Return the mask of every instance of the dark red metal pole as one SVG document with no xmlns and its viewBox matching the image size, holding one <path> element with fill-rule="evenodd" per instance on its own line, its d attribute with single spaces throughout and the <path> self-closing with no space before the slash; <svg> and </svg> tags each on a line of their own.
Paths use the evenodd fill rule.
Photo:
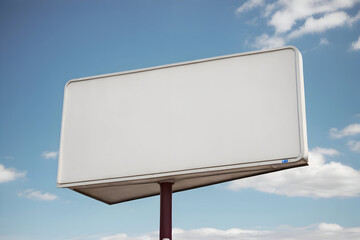
<svg viewBox="0 0 360 240">
<path fill-rule="evenodd" d="M 172 240 L 172 188 L 173 182 L 161 182 L 160 185 L 160 240 L 162 240 L 167 239 Z"/>
</svg>

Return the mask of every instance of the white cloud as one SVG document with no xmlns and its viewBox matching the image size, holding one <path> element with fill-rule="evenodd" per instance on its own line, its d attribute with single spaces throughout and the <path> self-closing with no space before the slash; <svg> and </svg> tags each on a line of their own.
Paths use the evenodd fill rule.
<svg viewBox="0 0 360 240">
<path fill-rule="evenodd" d="M 334 223 L 322 223 L 318 224 L 314 224 L 309 226 L 302 227 L 282 226 L 270 231 L 268 230 L 248 230 L 236 228 L 226 230 L 222 230 L 211 228 L 204 228 L 189 230 L 183 230 L 177 228 L 173 229 L 173 239 L 182 240 L 236 240 L 240 239 L 255 240 L 286 240 L 290 239 L 295 240 L 336 240 L 340 239 L 345 240 L 349 240 L 360 239 L 360 227 L 354 228 L 346 228 Z M 154 232 L 138 236 L 129 236 L 123 233 L 115 235 L 100 238 L 99 240 L 158 240 L 158 232 Z"/>
<path fill-rule="evenodd" d="M 360 50 L 360 37 L 359 35 L 358 39 L 351 44 L 350 50 L 356 51 Z"/>
<path fill-rule="evenodd" d="M 345 165 L 339 162 L 332 161 L 328 161 L 326 157 L 336 156 L 340 154 L 337 150 L 333 149 L 320 148 L 316 148 L 309 152 L 309 166 L 301 168 L 297 168 L 238 180 L 232 182 L 227 186 L 231 190 L 237 191 L 243 189 L 254 189 L 263 192 L 281 195 L 291 196 L 289 197 L 297 196 L 317 198 L 348 197 L 360 196 L 360 171 Z"/>
<path fill-rule="evenodd" d="M 74 237 L 68 240 L 95 240 L 99 239 L 103 236 L 105 235 L 103 234 L 96 234 L 94 235 L 82 235 L 75 237 Z"/>
<path fill-rule="evenodd" d="M 21 172 L 17 170 L 14 168 L 5 168 L 5 166 L 1 164 L 0 165 L 0 183 L 2 183 L 12 181 L 18 178 L 23 177 L 26 175 L 26 172 Z"/>
<path fill-rule="evenodd" d="M 237 8 L 235 12 L 238 14 L 240 14 L 240 13 L 248 11 L 258 6 L 260 6 L 264 4 L 264 0 L 249 0 L 243 4 L 238 8 Z"/>
<path fill-rule="evenodd" d="M 349 136 L 352 136 L 360 134 L 360 123 L 354 123 L 356 124 L 351 124 L 347 126 L 344 129 L 340 130 L 336 129 L 338 128 L 331 128 L 329 131 L 331 137 L 334 138 L 341 138 Z"/>
<path fill-rule="evenodd" d="M 319 33 L 324 32 L 330 29 L 346 26 L 350 26 L 360 20 L 360 11 L 353 17 L 344 11 L 352 8 L 360 2 L 360 0 L 285 0 L 278 0 L 272 3 L 265 4 L 265 2 L 259 3 L 259 1 L 248 1 L 241 5 L 236 12 L 240 14 L 246 11 L 252 10 L 256 7 L 263 7 L 263 12 L 262 16 L 267 19 L 267 24 L 274 28 L 274 34 L 266 34 L 267 38 L 264 39 L 264 33 L 256 39 L 264 41 L 258 41 L 258 43 L 253 46 L 260 48 L 268 48 L 273 46 L 272 42 L 276 39 L 276 47 L 280 44 L 284 45 L 294 39 L 309 33 Z"/>
<path fill-rule="evenodd" d="M 288 36 L 289 39 L 296 38 L 308 33 L 324 32 L 325 31 L 333 28 L 342 26 L 348 22 L 349 21 L 349 17 L 346 12 L 341 11 L 340 12 L 336 12 L 324 15 L 323 17 L 316 19 L 312 17 L 307 18 L 304 24 L 298 29 L 290 33 Z"/>
<path fill-rule="evenodd" d="M 149 235 L 145 235 L 137 237 L 130 237 L 126 234 L 120 233 L 122 234 L 117 234 L 112 236 L 108 236 L 100 238 L 102 240 L 148 240 L 155 239 L 155 234 L 151 234 L 151 232 Z"/>
<path fill-rule="evenodd" d="M 273 48 L 283 46 L 285 45 L 285 39 L 281 37 L 277 36 L 271 36 L 271 37 L 266 34 L 263 34 L 255 39 L 254 47 L 259 48 L 265 49 L 268 48 Z"/>
<path fill-rule="evenodd" d="M 55 151 L 50 152 L 52 151 L 46 151 L 42 153 L 42 157 L 46 159 L 56 159 L 58 155 L 58 153 L 59 152 Z"/>
<path fill-rule="evenodd" d="M 318 225 L 318 229 L 323 231 L 326 232 L 330 232 L 339 231 L 343 230 L 343 226 L 342 228 L 341 226 L 337 224 L 322 223 Z"/>
<path fill-rule="evenodd" d="M 349 9 L 356 5 L 356 4 L 360 2 L 359 0 L 306 0 L 299 1 L 297 0 L 290 0 L 286 1 L 282 0 L 278 0 L 276 3 L 278 9 L 271 17 L 269 24 L 274 27 L 277 33 L 284 33 L 291 30 L 294 25 L 298 22 L 312 16 L 325 14 L 335 12 L 340 10 Z"/>
<path fill-rule="evenodd" d="M 266 5 L 264 14 L 263 15 L 264 17 L 268 17 L 272 14 L 276 7 L 276 3 L 272 3 L 274 4 L 270 4 Z"/>
<path fill-rule="evenodd" d="M 32 189 L 27 189 L 27 190 L 20 192 L 17 195 L 20 197 L 24 197 L 29 199 L 45 201 L 52 201 L 57 199 L 58 198 L 56 195 L 49 193 L 44 193 L 40 191 Z"/>
<path fill-rule="evenodd" d="M 295 25 L 296 21 L 307 17 L 312 15 L 312 11 L 310 9 L 309 5 L 309 1 L 297 1 L 295 0 L 283 1 L 280 0 L 276 2 L 277 7 L 278 5 L 278 10 L 272 15 L 270 20 L 269 20 L 268 24 L 274 27 L 277 33 L 283 33 L 289 31 Z"/>
<path fill-rule="evenodd" d="M 351 151 L 358 152 L 360 153 L 360 141 L 356 141 L 352 140 L 347 143 L 347 144 L 349 147 Z"/>
<path fill-rule="evenodd" d="M 348 21 L 348 23 L 350 26 L 354 24 L 355 23 L 360 20 L 360 10 L 355 16 L 350 18 Z"/>
</svg>

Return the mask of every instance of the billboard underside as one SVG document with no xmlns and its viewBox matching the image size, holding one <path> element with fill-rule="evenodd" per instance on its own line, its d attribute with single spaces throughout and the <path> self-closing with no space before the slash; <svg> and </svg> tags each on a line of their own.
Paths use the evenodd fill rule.
<svg viewBox="0 0 360 240">
<path fill-rule="evenodd" d="M 85 186 L 70 188 L 73 190 L 108 204 L 114 204 L 137 199 L 158 195 L 160 194 L 160 188 L 159 183 L 163 181 L 169 181 L 168 176 L 144 180 L 137 180 L 126 182 L 112 182 L 100 184 L 93 184 Z M 267 165 L 263 167 L 251 167 L 233 170 L 229 170 L 196 174 L 182 176 L 182 175 L 172 177 L 170 180 L 174 181 L 173 188 L 173 192 L 178 192 L 182 191 L 210 185 L 262 174 L 274 172 L 296 167 L 307 166 L 307 163 L 304 159 L 296 162 L 285 164 L 287 165 L 281 164 Z"/>
</svg>

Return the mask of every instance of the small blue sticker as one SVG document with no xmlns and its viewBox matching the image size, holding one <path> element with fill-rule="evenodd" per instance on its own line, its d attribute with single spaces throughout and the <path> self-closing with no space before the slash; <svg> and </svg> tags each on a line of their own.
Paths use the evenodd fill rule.
<svg viewBox="0 0 360 240">
<path fill-rule="evenodd" d="M 288 163 L 288 159 L 284 159 L 286 160 L 282 160 L 282 163 Z"/>
</svg>

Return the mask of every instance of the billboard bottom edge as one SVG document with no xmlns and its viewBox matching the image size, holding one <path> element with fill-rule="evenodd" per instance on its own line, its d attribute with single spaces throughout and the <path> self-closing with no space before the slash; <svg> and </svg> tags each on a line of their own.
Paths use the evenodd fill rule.
<svg viewBox="0 0 360 240">
<path fill-rule="evenodd" d="M 304 158 L 296 162 L 290 162 L 282 164 L 274 164 L 267 167 L 269 168 L 253 168 L 246 171 L 229 171 L 213 172 L 210 174 L 193 174 L 189 176 L 185 176 L 169 178 L 157 178 L 147 182 L 145 181 L 130 181 L 126 183 L 119 183 L 115 182 L 103 184 L 98 184 L 86 186 L 78 186 L 70 187 L 72 190 L 108 204 L 114 204 L 137 199 L 159 195 L 160 192 L 159 181 L 170 180 L 174 181 L 173 192 L 179 192 L 192 189 L 216 184 L 253 176 L 274 172 L 296 167 L 307 166 L 308 164 Z"/>
</svg>

